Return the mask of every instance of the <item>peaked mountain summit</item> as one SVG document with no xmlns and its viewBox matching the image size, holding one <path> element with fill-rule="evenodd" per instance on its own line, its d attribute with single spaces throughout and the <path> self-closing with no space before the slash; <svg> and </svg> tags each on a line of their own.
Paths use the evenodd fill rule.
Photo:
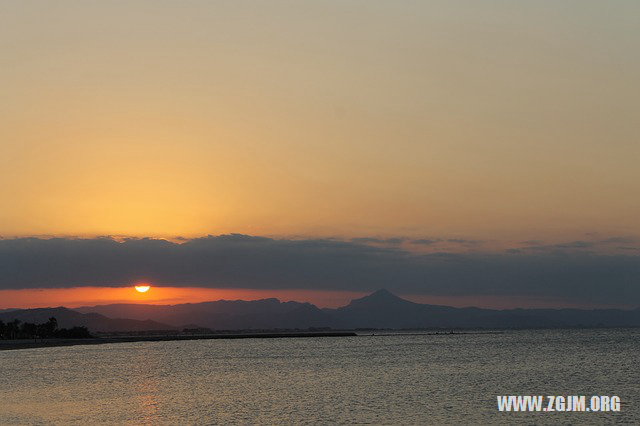
<svg viewBox="0 0 640 426">
<path fill-rule="evenodd" d="M 338 309 L 343 309 L 348 307 L 357 308 L 374 308 L 379 307 L 384 308 L 388 308 L 392 306 L 401 306 L 416 305 L 416 303 L 401 298 L 397 296 L 385 289 L 381 289 L 361 298 L 351 300 L 351 302 L 346 307 Z"/>
<path fill-rule="evenodd" d="M 238 300 L 229 300 L 169 305 L 116 304 L 77 308 L 73 310 L 61 307 L 57 308 L 17 310 L 0 312 L 0 320 L 7 322 L 15 318 L 30 322 L 43 322 L 54 315 L 63 327 L 86 326 L 92 331 L 134 331 L 204 327 L 214 330 L 266 329 L 301 329 L 327 327 L 338 329 L 378 328 L 382 329 L 485 328 L 578 327 L 593 327 L 597 326 L 618 327 L 640 326 L 640 309 L 631 310 L 605 309 L 586 310 L 580 309 L 522 309 L 498 310 L 475 308 L 463 308 L 415 303 L 397 296 L 384 288 L 368 295 L 354 300 L 345 306 L 335 309 L 320 309 L 312 304 L 292 301 L 282 302 L 274 298 L 250 301 Z"/>
</svg>

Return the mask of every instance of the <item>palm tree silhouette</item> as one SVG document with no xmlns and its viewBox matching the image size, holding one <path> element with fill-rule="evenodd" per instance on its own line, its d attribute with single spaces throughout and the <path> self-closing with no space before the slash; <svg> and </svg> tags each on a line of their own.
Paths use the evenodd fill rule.
<svg viewBox="0 0 640 426">
<path fill-rule="evenodd" d="M 16 319 L 14 319 L 14 320 L 8 323 L 6 327 L 7 327 L 7 334 L 9 339 L 16 339 L 18 336 L 20 330 L 19 326 L 21 322 L 20 320 Z"/>
<path fill-rule="evenodd" d="M 48 337 L 53 337 L 58 327 L 57 319 L 54 317 L 49 317 L 48 322 L 44 324 L 46 328 L 46 332 Z"/>
</svg>

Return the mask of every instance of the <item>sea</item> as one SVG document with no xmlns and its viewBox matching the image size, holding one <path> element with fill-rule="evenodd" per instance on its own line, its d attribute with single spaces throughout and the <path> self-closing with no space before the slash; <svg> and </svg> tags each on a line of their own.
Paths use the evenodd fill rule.
<svg viewBox="0 0 640 426">
<path fill-rule="evenodd" d="M 0 424 L 337 424 L 640 424 L 640 329 L 557 329 L 553 330 L 507 330 L 496 332 L 443 333 L 407 332 L 397 333 L 369 332 L 353 337 L 288 338 L 143 342 L 0 351 Z M 552 408 L 561 408 L 556 397 L 585 396 L 585 411 L 556 411 L 510 412 L 498 410 L 498 396 L 544 396 L 544 409 L 553 396 Z M 601 411 L 615 395 L 621 401 L 616 411 Z M 592 397 L 598 398 L 598 411 L 588 410 Z"/>
</svg>

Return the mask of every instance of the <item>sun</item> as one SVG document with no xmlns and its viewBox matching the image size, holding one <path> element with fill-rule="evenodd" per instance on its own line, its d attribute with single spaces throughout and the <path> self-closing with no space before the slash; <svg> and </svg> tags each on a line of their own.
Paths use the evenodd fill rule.
<svg viewBox="0 0 640 426">
<path fill-rule="evenodd" d="M 137 292 L 143 293 L 147 292 L 150 288 L 150 285 L 136 285 L 134 287 Z"/>
</svg>

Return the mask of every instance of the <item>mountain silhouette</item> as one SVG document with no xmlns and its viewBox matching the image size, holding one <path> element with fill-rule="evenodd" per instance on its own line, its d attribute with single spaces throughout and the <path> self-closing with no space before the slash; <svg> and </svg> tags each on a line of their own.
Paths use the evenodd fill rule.
<svg viewBox="0 0 640 426">
<path fill-rule="evenodd" d="M 370 309 L 381 308 L 388 308 L 393 306 L 404 307 L 411 305 L 416 305 L 415 303 L 399 297 L 385 289 L 381 289 L 359 299 L 354 299 L 345 307 Z"/>
<path fill-rule="evenodd" d="M 14 318 L 30 322 L 43 322 L 53 315 L 57 318 L 61 327 L 85 326 L 92 331 L 129 331 L 162 330 L 202 327 L 214 330 L 267 329 L 300 329 L 328 327 L 336 329 L 374 328 L 397 329 L 486 328 L 509 328 L 602 326 L 615 327 L 640 326 L 640 310 L 598 309 L 591 310 L 577 309 L 519 309 L 499 310 L 476 308 L 463 308 L 415 303 L 397 296 L 385 289 L 381 289 L 361 298 L 355 299 L 345 306 L 334 309 L 326 308 L 320 309 L 312 304 L 292 301 L 282 302 L 274 298 L 250 301 L 238 300 L 222 300 L 207 302 L 169 305 L 118 304 L 87 306 L 71 310 L 63 307 L 5 311 L 0 313 L 0 320 L 7 322 Z"/>
<path fill-rule="evenodd" d="M 296 328 L 323 327 L 332 325 L 332 319 L 324 312 L 313 304 L 296 302 L 282 302 L 274 298 L 253 301 L 235 300 L 223 300 L 190 304 L 163 305 L 116 304 L 76 308 L 76 311 L 84 313 L 98 313 L 105 316 L 130 318 L 140 320 L 150 319 L 180 327 L 186 324 L 221 330 L 255 329 Z"/>
<path fill-rule="evenodd" d="M 347 305 L 332 311 L 324 310 L 334 318 L 336 323 L 346 328 L 390 328 L 394 329 L 429 328 L 512 328 L 596 326 L 640 326 L 640 314 L 638 310 L 630 311 L 611 309 L 590 310 L 572 309 L 519 309 L 499 310 L 476 308 L 458 308 L 447 306 L 415 303 L 401 298 L 384 289 L 381 289 L 365 297 L 353 300 Z"/>
<path fill-rule="evenodd" d="M 393 294 L 384 288 L 362 298 L 352 300 L 348 305 L 337 309 L 329 313 L 340 324 L 347 328 L 405 328 L 416 327 L 421 322 L 417 320 L 423 312 L 423 305 L 417 304 L 401 298 Z"/>
</svg>

